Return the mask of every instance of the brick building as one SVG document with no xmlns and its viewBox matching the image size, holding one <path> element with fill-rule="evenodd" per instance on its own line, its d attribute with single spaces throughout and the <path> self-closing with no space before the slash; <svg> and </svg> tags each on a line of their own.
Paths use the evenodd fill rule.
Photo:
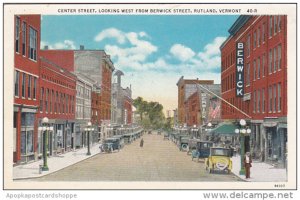
<svg viewBox="0 0 300 200">
<path fill-rule="evenodd" d="M 240 16 L 229 30 L 230 35 L 220 48 L 222 63 L 221 71 L 222 97 L 229 102 L 239 108 L 235 109 L 222 102 L 222 118 L 233 121 L 243 118 L 247 120 L 247 124 L 251 127 L 252 133 L 246 137 L 245 147 L 247 151 L 251 151 L 255 157 L 268 162 L 274 162 L 284 166 L 287 141 L 287 16 L 271 15 L 273 16 Z M 242 110 L 247 116 L 238 111 L 238 109 Z M 236 91 L 242 89 L 242 95 Z M 235 61 L 242 58 L 242 63 Z M 237 47 L 239 51 L 237 55 Z"/>
<path fill-rule="evenodd" d="M 51 126 L 53 126 L 53 132 L 50 131 L 48 135 L 48 147 L 49 155 L 51 155 L 65 152 L 75 148 L 74 143 L 74 135 L 75 117 L 76 93 L 76 76 L 53 62 L 48 60 L 43 57 L 45 53 L 41 51 L 40 64 L 40 69 L 39 80 L 40 90 L 38 122 L 38 126 L 42 127 L 42 118 L 47 117 Z M 37 152 L 39 156 L 42 156 L 43 143 L 43 135 L 42 131 L 38 131 L 38 150 Z"/>
<path fill-rule="evenodd" d="M 195 80 L 189 79 L 184 79 L 184 77 L 182 76 L 177 83 L 178 89 L 178 124 L 176 125 L 182 125 L 186 123 L 187 123 L 186 114 L 186 110 L 185 101 L 193 94 L 197 91 L 197 84 L 205 84 L 203 85 L 210 84 L 214 84 L 214 81 L 212 80 L 203 80 L 193 79 Z"/>
<path fill-rule="evenodd" d="M 39 104 L 39 80 L 39 62 L 40 51 L 39 53 L 40 45 L 40 25 L 41 27 L 40 15 L 16 15 L 14 19 L 14 40 L 15 44 L 14 47 L 14 108 L 13 131 L 13 162 L 16 163 L 27 162 L 36 159 L 37 145 L 37 116 Z"/>
<path fill-rule="evenodd" d="M 206 124 L 210 122 L 210 123 L 217 124 L 221 121 L 220 114 L 220 110 L 217 105 L 220 101 L 214 94 L 218 95 L 219 97 L 220 93 L 220 84 L 212 84 L 208 85 L 205 85 L 201 86 L 204 87 L 213 93 L 211 93 L 198 86 L 197 91 L 196 91 L 185 100 L 184 105 L 185 103 L 186 122 L 187 126 L 191 127 L 195 125 L 198 127 Z"/>
</svg>

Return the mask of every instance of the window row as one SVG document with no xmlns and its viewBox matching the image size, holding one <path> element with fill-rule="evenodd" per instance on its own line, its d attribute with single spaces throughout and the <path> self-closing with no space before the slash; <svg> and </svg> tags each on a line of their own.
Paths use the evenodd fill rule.
<svg viewBox="0 0 300 200">
<path fill-rule="evenodd" d="M 36 61 L 37 59 L 37 39 L 38 35 L 36 30 L 30 26 L 29 27 L 29 46 L 27 43 L 27 23 L 24 21 L 21 22 L 20 18 L 18 17 L 16 17 L 15 28 L 15 50 L 17 53 L 21 53 L 19 52 L 22 51 L 22 55 L 26 57 L 28 54 L 28 58 L 29 58 Z M 21 37 L 23 39 L 20 41 Z M 20 47 L 21 44 L 21 49 Z"/>
<path fill-rule="evenodd" d="M 37 95 L 37 77 L 15 70 L 14 85 L 14 94 L 16 97 L 20 97 L 30 99 L 36 99 Z"/>
<path fill-rule="evenodd" d="M 74 109 L 75 105 L 75 98 L 74 96 L 59 92 L 52 89 L 46 88 L 41 87 L 40 96 L 40 112 L 52 113 L 65 114 L 73 114 L 75 113 Z"/>
<path fill-rule="evenodd" d="M 67 81 L 65 77 L 61 76 L 57 76 L 45 75 L 45 71 L 42 71 L 41 78 L 42 78 L 49 81 L 50 82 L 55 83 L 60 85 L 71 89 L 75 89 L 75 87 L 76 86 L 72 86 L 76 84 L 74 79 L 74 83 L 73 85 L 72 84 L 71 81 Z"/>
<path fill-rule="evenodd" d="M 277 33 L 281 31 L 282 27 L 282 16 L 269 16 L 269 18 L 268 31 L 267 29 L 266 22 L 263 22 L 263 24 L 253 31 L 253 49 L 255 49 L 261 46 L 261 44 L 265 42 L 267 37 L 267 30 L 269 38 L 276 35 Z M 251 34 L 252 33 L 248 34 L 246 41 L 246 55 L 247 57 L 250 56 L 251 50 Z"/>
<path fill-rule="evenodd" d="M 86 88 L 82 86 L 77 84 L 76 86 L 77 96 L 78 97 L 86 98 L 91 99 L 91 94 L 92 88 Z"/>
<path fill-rule="evenodd" d="M 255 90 L 253 93 L 253 113 L 265 113 L 267 108 L 269 112 L 269 113 L 276 112 L 281 112 L 282 106 L 282 100 L 281 87 L 281 83 L 277 83 L 279 84 L 275 84 L 268 87 L 268 91 L 264 88 L 260 90 Z M 268 109 L 266 106 L 267 101 L 266 96 L 266 92 L 268 92 Z"/>
</svg>

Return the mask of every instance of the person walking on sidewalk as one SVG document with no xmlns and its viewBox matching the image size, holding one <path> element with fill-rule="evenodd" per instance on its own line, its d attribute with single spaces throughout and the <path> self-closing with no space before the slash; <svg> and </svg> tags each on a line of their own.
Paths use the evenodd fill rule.
<svg viewBox="0 0 300 200">
<path fill-rule="evenodd" d="M 252 166 L 252 159 L 250 153 L 251 152 L 246 152 L 244 159 L 244 164 L 246 176 L 246 179 L 250 178 L 250 169 Z"/>
<path fill-rule="evenodd" d="M 144 142 L 143 137 L 140 142 L 140 147 L 143 147 Z"/>
</svg>

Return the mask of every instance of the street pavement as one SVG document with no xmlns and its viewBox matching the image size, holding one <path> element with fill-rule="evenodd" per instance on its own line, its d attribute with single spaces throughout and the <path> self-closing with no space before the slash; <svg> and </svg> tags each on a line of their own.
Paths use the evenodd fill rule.
<svg viewBox="0 0 300 200">
<path fill-rule="evenodd" d="M 98 145 L 91 146 L 91 156 L 86 155 L 87 149 L 85 148 L 63 154 L 58 156 L 54 156 L 48 159 L 48 164 L 50 171 L 39 173 L 39 166 L 43 160 L 24 165 L 20 165 L 13 168 L 13 176 L 14 180 L 39 181 L 186 181 L 191 182 L 195 181 L 218 182 L 243 181 L 260 182 L 269 182 L 286 181 L 286 170 L 275 168 L 269 164 L 253 161 L 251 172 L 251 178 L 246 180 L 244 175 L 239 176 L 240 164 L 240 159 L 239 155 L 232 157 L 233 165 L 232 174 L 219 173 L 209 174 L 205 169 L 203 160 L 197 161 L 192 161 L 191 156 L 187 156 L 186 152 L 180 152 L 174 143 L 168 140 L 163 140 L 163 136 L 154 134 L 143 136 L 144 142 L 144 146 L 141 148 L 138 140 L 129 145 L 125 145 L 125 147 L 118 152 L 110 153 L 99 153 Z"/>
<path fill-rule="evenodd" d="M 287 181 L 287 173 L 286 169 L 278 168 L 275 167 L 269 164 L 255 160 L 252 161 L 252 166 L 250 169 L 250 179 L 246 179 L 244 175 L 239 175 L 240 168 L 241 164 L 240 157 L 239 155 L 232 157 L 233 166 L 232 173 L 239 177 L 245 181 L 254 182 L 283 182 Z"/>
<path fill-rule="evenodd" d="M 144 146 L 141 148 L 138 140 L 129 145 L 126 145 L 120 152 L 95 154 L 91 157 L 75 164 L 73 164 L 60 170 L 35 179 L 27 179 L 27 181 L 31 180 L 36 181 L 180 181 L 184 182 L 203 181 L 229 182 L 236 181 L 240 181 L 242 180 L 233 174 L 220 173 L 210 174 L 205 170 L 203 161 L 198 162 L 191 160 L 191 156 L 188 156 L 186 152 L 180 152 L 174 143 L 168 140 L 163 140 L 163 136 L 154 134 L 143 136 L 144 142 Z M 49 158 L 49 167 L 51 171 L 50 160 L 53 158 Z M 60 165 L 57 161 L 55 165 Z M 37 168 L 35 172 L 39 172 Z"/>
</svg>

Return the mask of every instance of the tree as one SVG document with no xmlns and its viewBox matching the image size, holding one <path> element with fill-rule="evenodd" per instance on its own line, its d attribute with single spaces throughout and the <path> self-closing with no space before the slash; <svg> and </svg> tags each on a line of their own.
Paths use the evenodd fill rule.
<svg viewBox="0 0 300 200">
<path fill-rule="evenodd" d="M 165 117 L 163 113 L 163 107 L 160 103 L 151 101 L 152 102 L 148 102 L 146 101 L 141 97 L 136 97 L 138 98 L 134 99 L 133 104 L 137 109 L 137 113 L 140 115 L 141 123 L 145 128 L 152 128 L 156 129 L 164 127 Z"/>
</svg>

